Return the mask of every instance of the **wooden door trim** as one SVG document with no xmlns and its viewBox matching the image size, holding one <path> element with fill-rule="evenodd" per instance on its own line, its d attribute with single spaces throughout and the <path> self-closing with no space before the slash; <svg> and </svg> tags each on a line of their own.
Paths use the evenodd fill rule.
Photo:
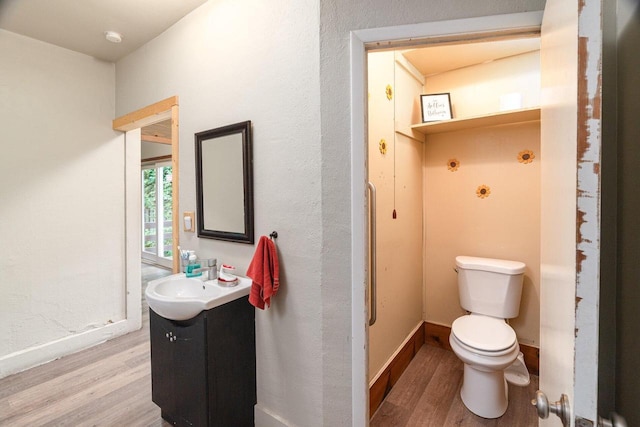
<svg viewBox="0 0 640 427">
<path fill-rule="evenodd" d="M 172 218 L 173 224 L 172 228 L 173 232 L 172 235 L 173 249 L 172 247 L 173 272 L 176 273 L 180 272 L 180 258 L 178 249 L 179 243 L 179 232 L 180 228 L 179 215 L 179 148 L 178 140 L 179 122 L 179 108 L 177 104 L 177 96 L 176 98 L 176 104 L 172 105 L 171 110 L 171 134 L 172 160 L 172 207 L 173 213 Z"/>
<path fill-rule="evenodd" d="M 113 120 L 113 129 L 125 132 L 159 122 L 166 119 L 171 118 L 171 111 L 173 106 L 178 106 L 178 96 L 172 96 L 156 103 L 147 106 L 119 117 Z"/>
<path fill-rule="evenodd" d="M 172 170 L 172 208 L 173 212 L 172 237 L 173 245 L 172 249 L 173 257 L 173 272 L 178 273 L 180 268 L 178 252 L 179 240 L 179 136 L 178 132 L 179 126 L 179 107 L 178 96 L 173 96 L 160 101 L 119 117 L 113 120 L 112 125 L 114 130 L 125 132 L 150 125 L 167 119 L 171 119 L 171 124 Z"/>
</svg>

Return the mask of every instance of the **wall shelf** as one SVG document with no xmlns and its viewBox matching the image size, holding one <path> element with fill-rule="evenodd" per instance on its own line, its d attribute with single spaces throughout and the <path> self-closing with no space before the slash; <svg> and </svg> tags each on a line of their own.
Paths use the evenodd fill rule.
<svg viewBox="0 0 640 427">
<path fill-rule="evenodd" d="M 485 127 L 531 121 L 540 120 L 540 107 L 522 109 L 505 111 L 479 116 L 463 118 L 456 118 L 449 120 L 412 125 L 411 129 L 426 135 L 463 130 L 472 128 Z"/>
</svg>

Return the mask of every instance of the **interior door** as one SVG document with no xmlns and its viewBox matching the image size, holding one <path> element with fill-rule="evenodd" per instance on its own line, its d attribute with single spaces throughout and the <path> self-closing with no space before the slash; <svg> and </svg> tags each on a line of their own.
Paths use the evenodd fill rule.
<svg viewBox="0 0 640 427">
<path fill-rule="evenodd" d="M 541 35 L 541 74 L 542 78 L 541 139 L 542 172 L 541 193 L 541 263 L 540 388 L 552 402 L 558 400 L 562 394 L 567 394 L 571 409 L 571 425 L 593 425 L 597 425 L 598 310 L 600 247 L 600 163 L 601 72 L 599 66 L 602 55 L 601 1 L 547 0 L 543 20 Z M 540 425 L 560 426 L 554 414 Z"/>
</svg>

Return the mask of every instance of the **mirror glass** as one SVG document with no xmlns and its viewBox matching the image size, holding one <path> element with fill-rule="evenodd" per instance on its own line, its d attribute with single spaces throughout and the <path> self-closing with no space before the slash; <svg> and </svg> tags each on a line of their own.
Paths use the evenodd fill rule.
<svg viewBox="0 0 640 427">
<path fill-rule="evenodd" d="M 195 134 L 196 154 L 197 223 L 198 237 L 209 238 L 254 244 L 253 221 L 251 138 L 251 121 L 243 122 L 201 132 Z"/>
</svg>

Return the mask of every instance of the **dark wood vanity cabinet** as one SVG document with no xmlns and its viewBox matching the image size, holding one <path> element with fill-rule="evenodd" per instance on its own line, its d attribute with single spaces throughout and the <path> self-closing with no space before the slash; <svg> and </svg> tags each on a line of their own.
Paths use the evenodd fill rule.
<svg viewBox="0 0 640 427">
<path fill-rule="evenodd" d="M 152 399 L 161 409 L 163 418 L 175 426 L 254 426 L 254 406 L 256 402 L 255 357 L 255 311 L 245 297 L 201 313 L 194 318 L 186 321 L 174 321 L 163 318 L 150 309 L 151 360 L 152 376 Z"/>
</svg>

